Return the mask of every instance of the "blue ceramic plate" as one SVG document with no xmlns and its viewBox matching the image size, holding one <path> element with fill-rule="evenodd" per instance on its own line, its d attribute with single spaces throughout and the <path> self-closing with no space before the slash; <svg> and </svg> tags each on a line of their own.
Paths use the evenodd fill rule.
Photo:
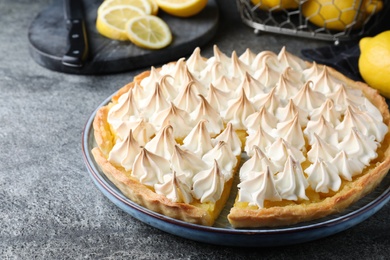
<svg viewBox="0 0 390 260">
<path fill-rule="evenodd" d="M 233 229 L 230 225 L 226 218 L 230 208 L 232 205 L 236 194 L 232 193 L 228 203 L 213 227 L 209 227 L 192 224 L 171 218 L 165 216 L 149 210 L 127 199 L 115 185 L 109 181 L 96 163 L 91 153 L 91 149 L 96 146 L 94 138 L 92 122 L 97 110 L 90 117 L 85 126 L 82 136 L 82 150 L 85 163 L 91 178 L 102 193 L 117 206 L 135 218 L 149 225 L 174 235 L 193 240 L 207 243 L 230 246 L 261 247 L 287 245 L 301 243 L 318 239 L 338 233 L 354 226 L 360 223 L 374 214 L 386 204 L 390 199 L 390 174 L 388 174 L 378 187 L 371 193 L 341 213 L 314 221 L 302 223 L 297 225 L 273 228 L 247 229 Z M 100 105 L 105 106 L 111 99 L 110 97 Z"/>
</svg>

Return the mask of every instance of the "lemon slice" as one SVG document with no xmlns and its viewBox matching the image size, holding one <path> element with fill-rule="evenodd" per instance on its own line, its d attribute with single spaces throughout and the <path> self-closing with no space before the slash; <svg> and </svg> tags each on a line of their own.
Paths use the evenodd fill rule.
<svg viewBox="0 0 390 260">
<path fill-rule="evenodd" d="M 150 0 L 105 0 L 99 7 L 97 12 L 99 16 L 104 10 L 105 10 L 111 7 L 117 6 L 120 5 L 128 5 L 136 7 L 140 9 L 146 14 L 152 14 L 152 4 Z"/>
<path fill-rule="evenodd" d="M 167 13 L 168 13 L 175 16 L 182 17 L 189 17 L 194 15 L 198 13 L 206 7 L 208 1 L 206 0 L 156 0 L 157 3 L 159 7 L 160 8 Z"/>
<path fill-rule="evenodd" d="M 151 9 L 151 14 L 153 15 L 157 15 L 159 7 L 156 1 L 157 0 L 146 0 L 150 3 Z"/>
<path fill-rule="evenodd" d="M 108 8 L 102 11 L 100 15 L 98 15 L 96 22 L 96 27 L 99 33 L 111 39 L 118 40 L 124 40 L 122 41 L 128 40 L 125 28 L 127 22 L 132 18 L 142 16 L 146 14 L 140 9 L 136 7 L 127 5 L 117 5 Z"/>
<path fill-rule="evenodd" d="M 165 47 L 171 43 L 172 39 L 172 35 L 170 30 L 167 24 L 160 18 L 156 16 L 150 15 L 145 15 L 136 17 L 128 21 L 126 25 L 126 30 L 128 38 L 136 45 L 140 47 L 151 49 L 160 49 Z"/>
</svg>

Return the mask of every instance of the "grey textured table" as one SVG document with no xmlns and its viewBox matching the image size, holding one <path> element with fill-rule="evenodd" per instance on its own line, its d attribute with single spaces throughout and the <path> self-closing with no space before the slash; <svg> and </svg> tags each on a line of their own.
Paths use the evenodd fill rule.
<svg viewBox="0 0 390 260">
<path fill-rule="evenodd" d="M 142 70 L 132 71 L 120 74 L 100 76 L 77 76 L 50 71 L 36 64 L 29 56 L 27 34 L 29 25 L 39 11 L 49 4 L 49 0 L 26 1 L 20 0 L 0 0 L 0 149 L 0 259 L 169 259 L 247 259 L 251 258 L 288 259 L 294 256 L 304 259 L 390 259 L 390 204 L 362 223 L 341 233 L 319 240 L 299 245 L 273 248 L 231 248 L 200 243 L 174 236 L 149 226 L 129 216 L 104 197 L 92 182 L 84 165 L 81 152 L 81 133 L 88 117 L 101 102 Z M 222 9 L 223 24 L 214 39 L 207 45 L 202 47 L 202 55 L 211 56 L 212 45 L 217 43 L 222 51 L 229 53 L 234 50 L 240 53 L 248 47 L 257 52 L 266 49 L 277 51 L 285 44 L 291 53 L 299 54 L 302 47 L 316 47 L 325 43 L 269 34 L 255 36 L 250 29 L 239 23 L 233 23 L 236 17 L 234 0 L 225 0 L 230 9 Z"/>
</svg>

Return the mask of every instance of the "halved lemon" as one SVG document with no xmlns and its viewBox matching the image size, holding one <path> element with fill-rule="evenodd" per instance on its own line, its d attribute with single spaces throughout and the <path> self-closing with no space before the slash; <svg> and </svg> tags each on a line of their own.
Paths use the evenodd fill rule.
<svg viewBox="0 0 390 260">
<path fill-rule="evenodd" d="M 127 22 L 131 19 L 135 17 L 143 16 L 146 14 L 142 10 L 136 7 L 127 5 L 117 5 L 108 8 L 102 11 L 100 15 L 98 15 L 96 22 L 96 27 L 99 33 L 111 39 L 118 40 L 124 40 L 122 41 L 129 40 L 125 29 Z"/>
<path fill-rule="evenodd" d="M 207 4 L 208 0 L 156 0 L 157 3 L 160 8 L 167 13 L 175 16 L 182 17 L 189 17 L 197 14 L 205 8 Z"/>
<path fill-rule="evenodd" d="M 146 14 L 152 14 L 152 7 L 151 0 L 105 0 L 99 7 L 97 12 L 99 16 L 104 10 L 105 10 L 111 7 L 117 6 L 120 5 L 128 5 L 136 7 L 140 9 Z"/>
<path fill-rule="evenodd" d="M 172 39 L 172 35 L 170 30 L 167 24 L 160 18 L 156 16 L 150 15 L 145 15 L 136 17 L 128 21 L 126 25 L 126 32 L 129 39 L 136 45 L 140 47 L 151 49 L 159 49 L 163 48 L 167 46 L 171 43 Z"/>
</svg>

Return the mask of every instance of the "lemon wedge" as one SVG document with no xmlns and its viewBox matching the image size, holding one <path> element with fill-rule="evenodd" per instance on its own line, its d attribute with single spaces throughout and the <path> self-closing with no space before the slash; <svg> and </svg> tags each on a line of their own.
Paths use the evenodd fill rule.
<svg viewBox="0 0 390 260">
<path fill-rule="evenodd" d="M 206 7 L 208 1 L 206 0 L 156 0 L 157 3 L 159 7 L 160 8 L 167 13 L 175 16 L 182 17 L 189 17 L 197 14 Z"/>
<path fill-rule="evenodd" d="M 160 18 L 156 16 L 150 15 L 145 15 L 143 16 L 139 16 L 129 20 L 126 25 L 126 29 L 127 37 L 136 45 L 140 47 L 151 49 L 159 49 L 163 48 L 167 46 L 171 43 L 172 39 L 172 35 L 168 25 Z"/>
<path fill-rule="evenodd" d="M 136 7 L 127 5 L 115 5 L 117 6 L 110 7 L 102 11 L 100 15 L 98 15 L 96 22 L 96 27 L 99 33 L 106 37 L 116 40 L 124 40 L 122 41 L 128 40 L 125 28 L 127 22 L 132 18 L 145 15 L 145 13 L 140 9 Z"/>
<path fill-rule="evenodd" d="M 105 0 L 99 7 L 97 12 L 99 16 L 104 10 L 105 10 L 111 7 L 117 6 L 120 5 L 127 5 L 139 8 L 140 9 L 146 14 L 152 14 L 152 7 L 151 0 Z"/>
</svg>

